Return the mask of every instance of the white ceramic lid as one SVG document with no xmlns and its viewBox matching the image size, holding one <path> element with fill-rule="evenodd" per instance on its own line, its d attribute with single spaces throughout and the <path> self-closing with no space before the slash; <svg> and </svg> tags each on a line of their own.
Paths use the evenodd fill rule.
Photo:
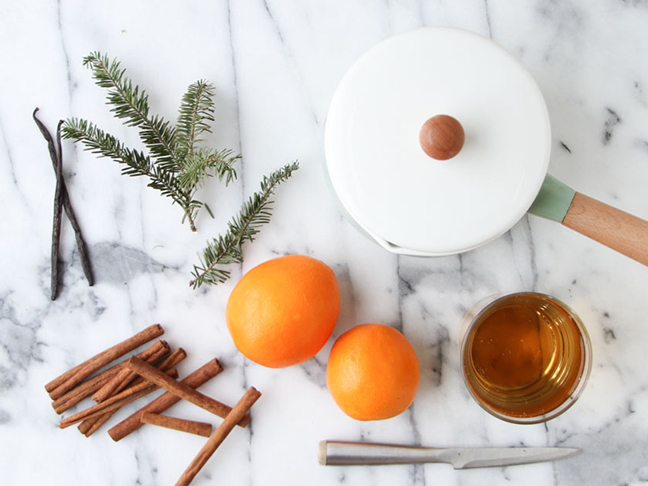
<svg viewBox="0 0 648 486">
<path fill-rule="evenodd" d="M 362 229 L 393 252 L 420 255 L 445 255 L 470 250 L 499 236 L 511 228 L 527 211 L 541 187 L 548 166 L 550 151 L 550 125 L 544 100 L 533 78 L 511 55 L 490 40 L 468 31 L 443 28 L 425 28 L 392 37 L 372 48 L 348 71 L 334 94 L 326 121 L 325 138 L 326 163 L 331 183 L 345 211 Z M 450 160 L 435 160 L 424 152 L 419 141 L 419 133 L 426 120 L 440 114 L 453 116 L 464 128 L 465 142 L 460 152 Z"/>
</svg>

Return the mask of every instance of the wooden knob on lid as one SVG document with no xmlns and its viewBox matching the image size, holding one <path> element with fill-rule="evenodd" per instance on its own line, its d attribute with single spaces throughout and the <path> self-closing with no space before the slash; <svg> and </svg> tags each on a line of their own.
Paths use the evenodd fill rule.
<svg viewBox="0 0 648 486">
<path fill-rule="evenodd" d="M 465 135 L 462 125 L 454 118 L 447 115 L 437 115 L 427 120 L 421 128 L 419 135 L 419 142 L 424 152 L 429 156 L 437 160 L 447 160 L 457 155 L 461 150 L 464 144 L 465 139 Z"/>
</svg>

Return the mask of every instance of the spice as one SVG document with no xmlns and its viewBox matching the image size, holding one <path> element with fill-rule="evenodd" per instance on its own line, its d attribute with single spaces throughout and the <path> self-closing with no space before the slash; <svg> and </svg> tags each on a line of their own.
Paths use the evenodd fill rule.
<svg viewBox="0 0 648 486">
<path fill-rule="evenodd" d="M 92 374 L 116 359 L 123 356 L 141 345 L 154 339 L 164 333 L 162 326 L 156 324 L 146 328 L 132 337 L 104 351 L 66 372 L 45 385 L 45 389 L 49 392 L 50 396 L 54 400 L 62 396 Z"/>
<path fill-rule="evenodd" d="M 247 413 L 252 406 L 262 394 L 253 387 L 250 387 L 210 438 L 187 468 L 176 484 L 176 486 L 186 486 L 191 482 L 224 440 L 238 423 L 240 424 L 241 419 L 248 416 Z"/>
<path fill-rule="evenodd" d="M 52 402 L 53 409 L 59 414 L 64 412 L 92 394 L 118 373 L 121 368 L 123 367 L 124 363 L 119 363 L 77 386 Z"/>
<path fill-rule="evenodd" d="M 146 423 L 195 434 L 210 438 L 184 473 L 177 484 L 189 484 L 235 426 L 245 427 L 250 422 L 249 409 L 262 394 L 251 386 L 233 409 L 194 390 L 221 372 L 222 368 L 218 360 L 213 359 L 181 381 L 177 381 L 178 373 L 174 366 L 186 357 L 186 353 L 181 347 L 169 354 L 170 348 L 165 341 L 160 340 L 146 350 L 84 382 L 87 377 L 108 363 L 163 332 L 161 326 L 153 325 L 132 337 L 102 352 L 51 381 L 45 388 L 53 396 L 60 390 L 64 390 L 54 405 L 55 410 L 65 407 L 69 408 L 71 402 L 76 403 L 97 390 L 94 397 L 100 401 L 95 405 L 60 421 L 60 428 L 65 428 L 80 422 L 79 430 L 88 437 L 101 427 L 117 410 L 161 387 L 168 391 L 109 430 L 109 434 L 116 442 Z M 223 418 L 222 424 L 211 434 L 212 424 L 165 416 L 161 414 L 182 399 L 189 401 Z M 82 393 L 74 393 L 75 389 L 81 389 Z"/>
<path fill-rule="evenodd" d="M 76 423 L 87 420 L 100 417 L 110 412 L 114 412 L 123 406 L 156 390 L 157 386 L 148 382 L 142 382 L 138 384 L 130 387 L 120 393 L 113 396 L 95 405 L 62 420 L 59 424 L 60 428 L 65 428 Z M 164 372 L 170 376 L 177 377 L 178 375 L 177 369 L 173 368 Z M 93 427 L 94 423 L 88 425 Z"/>
<path fill-rule="evenodd" d="M 108 433 L 114 441 L 119 441 L 141 427 L 142 425 L 141 418 L 142 414 L 147 412 L 156 413 L 162 413 L 180 401 L 181 398 L 171 393 L 167 392 L 131 415 L 121 422 L 109 429 Z M 220 373 L 223 369 L 217 359 L 213 359 L 186 377 L 181 383 L 194 389 L 199 387 Z"/>
<path fill-rule="evenodd" d="M 192 403 L 220 417 L 225 418 L 231 411 L 230 407 L 199 392 L 187 385 L 171 378 L 137 357 L 131 357 L 126 366 L 147 380 L 163 388 L 179 397 Z M 249 422 L 249 415 L 241 419 L 239 425 L 244 428 Z"/>
<path fill-rule="evenodd" d="M 87 437 L 91 435 L 112 417 L 118 410 L 113 410 L 96 417 L 85 419 L 78 427 L 79 431 Z M 156 365 L 161 371 L 167 371 L 175 366 L 186 358 L 186 353 L 183 348 L 178 348 L 168 356 L 160 363 Z M 128 386 L 136 386 L 146 381 L 140 377 L 138 377 Z M 112 396 L 114 396 L 118 391 L 115 391 Z"/>
<path fill-rule="evenodd" d="M 36 115 L 39 109 L 37 107 L 33 113 L 33 118 L 47 143 L 56 178 L 56 184 L 54 204 L 54 215 L 52 241 L 51 297 L 54 301 L 58 294 L 59 277 L 58 272 L 58 265 L 60 241 L 61 217 L 61 208 L 65 209 L 66 214 L 74 230 L 83 270 L 90 287 L 95 283 L 88 254 L 87 247 L 70 200 L 62 171 L 61 127 L 64 122 L 60 120 L 57 128 L 56 145 L 49 131 Z"/>
<path fill-rule="evenodd" d="M 146 412 L 141 415 L 141 422 L 147 424 L 155 425 L 163 427 L 206 437 L 211 436 L 212 427 L 210 423 L 199 422 L 183 419 L 171 417 L 154 413 Z"/>
<path fill-rule="evenodd" d="M 58 274 L 58 266 L 60 246 L 61 221 L 62 211 L 62 159 L 61 154 L 60 131 L 62 121 L 60 121 L 57 127 L 57 138 L 58 156 L 56 157 L 55 166 L 56 184 L 54 200 L 54 207 L 51 256 L 51 299 L 55 300 L 57 296 L 59 279 Z"/>
<path fill-rule="evenodd" d="M 92 399 L 97 402 L 101 402 L 111 396 L 115 395 L 128 386 L 137 375 L 125 367 L 99 389 L 96 393 L 92 395 Z M 168 355 L 170 351 L 169 345 L 164 341 L 158 341 L 156 345 L 152 346 L 144 356 L 138 357 L 152 364 L 164 356 Z"/>
<path fill-rule="evenodd" d="M 86 398 L 90 396 L 102 387 L 123 369 L 125 365 L 125 361 L 109 368 L 82 383 L 52 402 L 53 409 L 59 414 L 64 412 Z M 160 340 L 136 356 L 145 359 L 148 354 L 153 352 L 160 345 Z"/>
<path fill-rule="evenodd" d="M 64 428 L 87 419 L 99 416 L 105 413 L 117 410 L 126 404 L 146 395 L 159 387 L 149 382 L 143 382 L 138 385 L 130 387 L 120 393 L 76 414 L 62 420 L 59 425 L 60 428 Z M 178 376 L 178 371 L 174 368 L 166 372 L 166 376 L 174 375 Z"/>
</svg>

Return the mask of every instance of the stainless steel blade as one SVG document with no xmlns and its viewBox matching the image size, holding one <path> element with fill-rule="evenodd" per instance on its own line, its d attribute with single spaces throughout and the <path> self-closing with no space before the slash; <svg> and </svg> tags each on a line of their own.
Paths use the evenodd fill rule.
<svg viewBox="0 0 648 486">
<path fill-rule="evenodd" d="M 549 461 L 569 457 L 579 453 L 578 449 L 550 447 L 510 448 L 430 448 L 356 442 L 328 441 L 320 441 L 319 460 L 320 464 L 329 465 L 375 465 L 396 464 L 429 463 L 441 462 L 450 464 L 456 469 L 484 467 L 506 466 Z"/>
<path fill-rule="evenodd" d="M 516 447 L 512 448 L 467 448 L 445 449 L 444 453 L 449 462 L 456 469 L 504 466 L 516 465 L 551 461 L 572 456 L 578 454 L 581 450 L 570 448 L 548 447 Z"/>
</svg>

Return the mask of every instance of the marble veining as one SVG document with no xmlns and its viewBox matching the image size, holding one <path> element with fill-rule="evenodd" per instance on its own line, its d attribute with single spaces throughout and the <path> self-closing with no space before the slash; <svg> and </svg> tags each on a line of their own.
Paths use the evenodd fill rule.
<svg viewBox="0 0 648 486">
<path fill-rule="evenodd" d="M 190 357 L 180 365 L 181 375 L 218 356 L 227 370 L 202 390 L 232 405 L 251 384 L 263 392 L 248 429 L 235 430 L 196 479 L 194 484 L 267 485 L 339 484 L 360 485 L 636 485 L 648 482 L 648 373 L 644 362 L 648 343 L 648 269 L 554 223 L 528 215 L 494 242 L 462 255 L 426 259 L 392 255 L 361 236 L 341 215 L 323 177 L 323 129 L 330 100 L 343 74 L 367 49 L 389 36 L 421 27 L 453 26 L 492 38 L 515 56 L 534 76 L 544 94 L 552 124 L 553 150 L 549 172 L 577 190 L 646 219 L 648 215 L 648 113 L 647 86 L 648 2 L 621 0 L 504 2 L 500 0 L 424 0 L 283 2 L 272 0 L 159 2 L 35 1 L 0 5 L 0 255 L 0 485 L 88 485 L 137 484 L 151 486 L 174 484 L 204 440 L 147 426 L 115 445 L 103 429 L 87 440 L 73 428 L 61 430 L 42 385 L 61 372 L 156 321 L 164 325 L 169 343 L 186 348 Z M 30 117 L 35 106 L 52 131 L 60 118 L 76 116 L 92 119 L 130 144 L 138 144 L 135 132 L 112 120 L 101 91 L 80 62 L 94 49 L 119 58 L 131 78 L 148 90 L 152 110 L 174 121 L 180 96 L 191 82 L 203 78 L 216 85 L 216 122 L 207 144 L 240 152 L 239 179 L 226 189 L 212 182 L 200 193 L 216 214 L 199 216 L 197 235 L 180 223 L 181 211 L 147 187 L 145 180 L 121 177 L 119 166 L 65 142 L 64 176 L 92 258 L 97 284 L 87 287 L 69 221 L 63 217 L 60 297 L 49 300 L 51 219 L 55 180 L 44 142 Z M 585 321 L 595 349 L 592 376 L 583 396 L 567 413 L 545 424 L 515 427 L 485 414 L 471 399 L 462 382 L 457 349 L 458 326 L 469 307 L 488 295 L 525 290 L 549 293 L 568 303 Z M 262 368 L 244 359 L 232 344 L 222 317 L 229 292 L 242 273 L 266 259 L 289 253 L 307 254 L 327 262 L 336 272 L 343 300 L 340 318 L 331 340 L 314 359 L 282 371 Z M 356 324 L 379 321 L 399 329 L 412 341 L 421 365 L 421 386 L 413 406 L 398 417 L 382 422 L 355 422 L 337 409 L 326 389 L 326 361 L 334 339 Z M 582 448 L 580 456 L 559 462 L 513 467 L 456 471 L 446 465 L 375 467 L 324 467 L 317 464 L 317 442 L 324 439 L 357 440 L 438 446 L 561 446 Z M 277 193 L 273 222 L 245 252 L 245 262 L 222 287 L 189 289 L 190 271 L 205 240 L 218 234 L 267 172 L 298 159 L 302 168 Z M 168 413 L 196 420 L 212 420 L 208 413 L 182 402 Z"/>
</svg>

